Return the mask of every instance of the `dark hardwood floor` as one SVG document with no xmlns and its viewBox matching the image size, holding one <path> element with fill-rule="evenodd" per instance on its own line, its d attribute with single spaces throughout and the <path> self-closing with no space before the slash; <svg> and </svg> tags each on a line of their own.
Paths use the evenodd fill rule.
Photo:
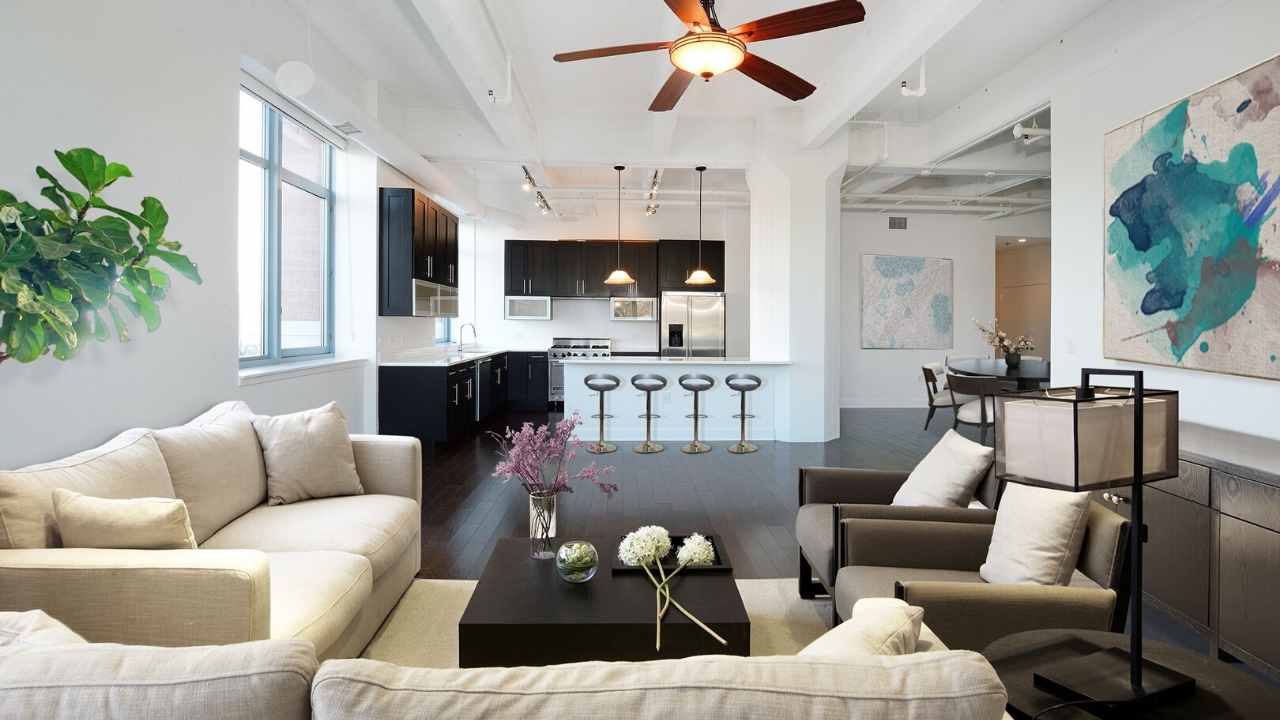
<svg viewBox="0 0 1280 720">
<path fill-rule="evenodd" d="M 910 470 L 951 425 L 940 411 L 927 432 L 922 430 L 925 409 L 848 409 L 841 412 L 841 438 L 827 443 L 799 444 L 760 442 L 760 453 L 733 456 L 724 450 L 731 443 L 713 443 L 713 453 L 693 456 L 682 454 L 677 443 L 668 443 L 665 453 L 641 456 L 630 451 L 632 443 L 619 443 L 619 452 L 602 456 L 580 453 L 581 461 L 612 465 L 621 490 L 610 499 L 589 485 L 560 497 L 557 537 L 564 539 L 581 535 L 622 534 L 644 524 L 661 524 L 673 531 L 716 532 L 724 540 L 738 578 L 788 577 L 794 575 L 798 550 L 793 531 L 797 500 L 797 468 L 819 465 Z M 495 441 L 483 432 L 474 438 L 428 452 L 424 470 L 423 565 L 419 577 L 477 579 L 498 537 L 527 535 L 527 501 L 522 489 L 490 475 L 497 460 Z M 490 423 L 495 431 L 527 421 L 545 423 L 549 414 L 512 413 Z M 962 428 L 962 432 L 977 439 L 973 428 Z"/>
</svg>

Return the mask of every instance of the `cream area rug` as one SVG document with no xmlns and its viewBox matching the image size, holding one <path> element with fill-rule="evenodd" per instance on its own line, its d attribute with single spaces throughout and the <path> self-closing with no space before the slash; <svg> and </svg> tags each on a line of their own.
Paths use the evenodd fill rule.
<svg viewBox="0 0 1280 720">
<path fill-rule="evenodd" d="M 365 651 L 363 657 L 408 666 L 443 668 L 458 668 L 457 624 L 476 585 L 476 581 L 419 579 L 414 581 Z M 792 655 L 826 631 L 830 615 L 830 601 L 806 601 L 799 597 L 795 578 L 736 580 L 751 622 L 751 655 Z"/>
</svg>

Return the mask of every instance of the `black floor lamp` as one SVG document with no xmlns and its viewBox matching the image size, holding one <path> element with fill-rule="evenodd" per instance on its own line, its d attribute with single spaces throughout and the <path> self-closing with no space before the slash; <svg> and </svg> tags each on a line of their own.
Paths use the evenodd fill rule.
<svg viewBox="0 0 1280 720">
<path fill-rule="evenodd" d="M 1045 668 L 1034 674 L 1035 686 L 1068 699 L 1105 705 L 1158 703 L 1194 689 L 1194 679 L 1142 657 L 1142 600 L 1143 544 L 1147 536 L 1143 522 L 1143 483 L 1178 476 L 1178 392 L 1144 388 L 1142 370 L 1082 369 L 1080 387 L 1004 393 L 996 398 L 996 474 L 1000 480 L 1076 492 L 1085 492 L 1128 487 L 1131 491 L 1129 536 L 1130 604 L 1130 649 L 1111 648 Z M 1094 376 L 1132 377 L 1132 388 L 1093 385 L 1091 381 Z"/>
</svg>

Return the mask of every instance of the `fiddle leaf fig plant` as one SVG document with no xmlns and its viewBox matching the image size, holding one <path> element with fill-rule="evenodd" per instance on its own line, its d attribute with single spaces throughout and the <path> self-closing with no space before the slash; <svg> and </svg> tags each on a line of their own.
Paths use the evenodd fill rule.
<svg viewBox="0 0 1280 720">
<path fill-rule="evenodd" d="M 59 360 L 68 360 L 87 337 L 106 342 L 113 330 L 121 342 L 129 341 L 128 314 L 142 319 L 149 332 L 159 327 L 161 320 L 158 306 L 171 287 L 169 273 L 151 264 L 155 259 L 197 284 L 203 282 L 196 266 L 165 233 L 170 219 L 161 201 L 145 196 L 137 213 L 111 205 L 102 194 L 118 180 L 133 177 L 129 168 L 86 147 L 54 152 L 58 162 L 83 190 L 71 189 L 43 166 L 36 167 L 36 175 L 48 184 L 38 192 L 47 201 L 42 208 L 17 198 L 13 193 L 0 188 L 0 362 L 10 359 L 29 364 L 50 353 Z"/>
</svg>

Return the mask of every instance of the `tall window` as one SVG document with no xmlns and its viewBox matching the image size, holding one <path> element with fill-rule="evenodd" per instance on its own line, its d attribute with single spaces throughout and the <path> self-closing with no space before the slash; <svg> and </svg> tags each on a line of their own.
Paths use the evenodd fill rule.
<svg viewBox="0 0 1280 720">
<path fill-rule="evenodd" d="M 333 191 L 333 146 L 268 103 L 243 89 L 240 94 L 239 135 L 239 357 L 245 366 L 307 356 L 330 355 L 333 351 Z"/>
</svg>

